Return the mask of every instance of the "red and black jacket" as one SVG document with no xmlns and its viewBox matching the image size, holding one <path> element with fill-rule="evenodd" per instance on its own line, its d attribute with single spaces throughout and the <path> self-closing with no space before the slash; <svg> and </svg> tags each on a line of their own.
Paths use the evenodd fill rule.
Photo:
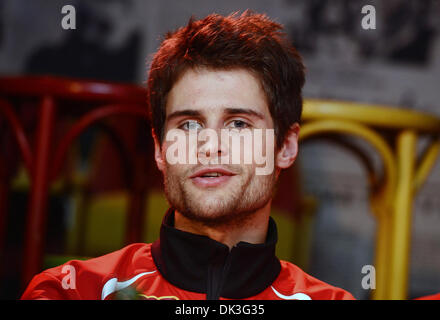
<svg viewBox="0 0 440 320">
<path fill-rule="evenodd" d="M 152 244 L 133 244 L 112 253 L 86 261 L 72 260 L 63 265 L 47 270 L 35 276 L 24 293 L 22 299 L 119 299 L 123 298 L 146 299 L 248 299 L 269 300 L 318 299 L 354 299 L 350 293 L 327 284 L 307 274 L 290 262 L 279 260 L 275 255 L 275 248 L 277 240 L 277 230 L 274 220 L 270 218 L 266 242 L 261 244 L 252 244 L 241 241 L 230 250 L 227 246 L 208 237 L 185 232 L 174 228 L 174 210 L 169 210 L 163 220 L 160 232 L 160 238 Z"/>
</svg>

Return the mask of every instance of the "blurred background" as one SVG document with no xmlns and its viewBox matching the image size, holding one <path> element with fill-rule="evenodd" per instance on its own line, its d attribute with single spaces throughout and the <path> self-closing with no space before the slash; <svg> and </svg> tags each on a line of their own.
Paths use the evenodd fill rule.
<svg viewBox="0 0 440 320">
<path fill-rule="evenodd" d="M 307 74 L 304 96 L 308 98 L 335 99 L 386 105 L 426 112 L 440 116 L 439 93 L 440 65 L 440 0 L 406 0 L 374 1 L 352 0 L 224 0 L 220 2 L 197 0 L 176 1 L 172 0 L 68 0 L 1 0 L 0 5 L 0 76 L 48 75 L 144 86 L 152 53 L 156 50 L 164 33 L 186 24 L 191 15 L 201 18 L 210 13 L 227 14 L 248 9 L 263 13 L 285 25 L 287 33 L 304 58 Z M 161 219 L 168 206 L 161 191 L 161 178 L 154 166 L 149 125 L 144 119 L 119 115 L 89 127 L 72 144 L 60 173 L 49 187 L 44 253 L 44 268 L 54 266 L 72 257 L 90 257 L 104 254 L 123 247 L 126 240 L 126 215 L 132 189 L 142 191 L 143 232 L 142 241 L 151 242 L 157 238 Z M 369 299 L 371 291 L 361 288 L 362 266 L 374 264 L 376 222 L 369 207 L 367 177 L 360 163 L 336 144 L 318 140 L 301 145 L 299 158 L 292 176 L 284 177 L 273 213 L 280 230 L 278 257 L 295 262 L 314 277 L 350 291 L 357 299 Z M 6 181 L 2 220 L 7 229 L 2 240 L 0 263 L 0 299 L 15 299 L 21 296 L 20 277 L 23 261 L 26 217 L 30 188 L 30 180 L 6 121 L 0 114 L 0 178 Z M 438 160 L 427 181 L 414 199 L 409 282 L 409 298 L 440 292 L 440 166 Z M 82 113 L 59 108 L 53 136 L 59 138 Z M 19 107 L 16 111 L 31 142 L 35 137 L 37 113 L 33 108 Z M 361 8 L 367 4 L 375 5 L 377 18 L 376 30 L 363 30 Z M 61 8 L 68 4 L 76 8 L 76 30 L 63 30 Z M 295 231 L 300 215 L 305 215 L 309 224 L 306 232 Z M 135 157 L 128 160 L 122 156 L 126 147 Z M 303 199 L 300 206 L 292 202 L 296 197 Z M 114 139 L 115 132 L 120 139 Z"/>
</svg>

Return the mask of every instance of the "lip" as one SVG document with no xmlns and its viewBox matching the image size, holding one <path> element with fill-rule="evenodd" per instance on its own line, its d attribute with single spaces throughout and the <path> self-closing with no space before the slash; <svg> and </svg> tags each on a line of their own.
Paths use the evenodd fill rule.
<svg viewBox="0 0 440 320">
<path fill-rule="evenodd" d="M 203 168 L 198 170 L 191 176 L 189 177 L 192 178 L 201 177 L 202 176 L 209 173 L 216 173 L 214 172 L 220 173 L 224 176 L 232 176 L 236 174 L 233 172 L 221 167 L 210 167 L 208 168 Z"/>
<path fill-rule="evenodd" d="M 226 169 L 219 167 L 215 168 L 214 166 L 210 168 L 204 168 L 197 171 L 193 174 L 190 178 L 195 185 L 203 188 L 212 187 L 217 187 L 227 183 L 232 177 L 236 175 L 236 174 Z M 204 177 L 202 176 L 208 173 L 212 173 L 214 172 L 221 173 L 223 176 L 215 177 Z"/>
</svg>

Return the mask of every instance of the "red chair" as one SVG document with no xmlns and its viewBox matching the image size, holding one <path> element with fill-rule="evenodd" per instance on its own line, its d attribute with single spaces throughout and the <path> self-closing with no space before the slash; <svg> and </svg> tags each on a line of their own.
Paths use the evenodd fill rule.
<svg viewBox="0 0 440 320">
<path fill-rule="evenodd" d="M 0 116 L 5 118 L 11 129 L 18 145 L 26 169 L 31 180 L 31 187 L 28 205 L 25 239 L 24 260 L 22 283 L 25 287 L 35 274 L 41 271 L 44 249 L 46 228 L 48 196 L 48 187 L 60 173 L 67 151 L 75 139 L 90 126 L 101 122 L 104 118 L 121 115 L 127 115 L 140 118 L 147 124 L 149 115 L 146 104 L 146 91 L 138 86 L 50 77 L 9 77 L 0 79 Z M 130 184 L 131 198 L 127 218 L 126 243 L 139 242 L 143 233 L 141 229 L 144 206 L 144 198 L 147 186 L 144 179 L 138 174 L 133 174 Z M 29 138 L 16 112 L 17 108 L 24 103 L 37 111 L 34 147 L 29 143 Z M 127 167 L 136 173 L 138 167 L 145 171 L 145 160 L 137 155 L 134 147 L 121 143 L 123 156 L 128 160 Z M 54 127 L 58 120 L 67 115 L 75 115 L 80 117 L 61 137 L 54 135 Z M 5 206 L 0 206 L 0 240 L 5 237 Z M 118 137 L 118 133 L 107 128 L 113 136 Z"/>
</svg>

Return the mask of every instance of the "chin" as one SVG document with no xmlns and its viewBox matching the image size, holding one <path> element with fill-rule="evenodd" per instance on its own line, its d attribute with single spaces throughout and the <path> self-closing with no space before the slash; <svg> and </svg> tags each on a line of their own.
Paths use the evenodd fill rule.
<svg viewBox="0 0 440 320">
<path fill-rule="evenodd" d="M 218 209 L 220 208 L 203 207 L 198 208 L 192 208 L 193 211 L 188 215 L 185 216 L 190 219 L 211 227 L 216 227 L 229 224 L 236 219 L 236 214 L 232 212 L 225 212 Z M 181 213 L 185 215 L 183 211 Z"/>
<path fill-rule="evenodd" d="M 196 218 L 198 220 L 202 220 L 206 222 L 210 220 L 215 221 L 219 219 L 222 220 L 227 217 L 235 215 L 235 209 L 238 205 L 237 200 L 230 196 L 222 195 L 203 195 L 203 192 L 202 195 L 193 197 L 192 199 L 186 199 L 187 206 L 186 211 L 191 213 L 192 218 Z"/>
<path fill-rule="evenodd" d="M 229 195 L 223 192 L 219 194 L 207 194 L 203 192 L 200 197 L 195 197 L 192 202 L 198 204 L 194 207 L 199 207 L 199 211 L 209 213 L 209 215 L 214 214 L 220 214 L 223 212 L 227 213 L 231 208 L 236 206 L 231 205 L 237 201 Z"/>
<path fill-rule="evenodd" d="M 192 198 L 205 201 L 209 199 L 213 201 L 225 199 L 230 198 L 237 194 L 241 188 L 235 184 L 229 184 L 220 186 L 212 187 L 204 187 L 198 186 L 194 184 L 189 184 L 185 187 L 185 193 L 188 195 L 192 195 Z"/>
</svg>

